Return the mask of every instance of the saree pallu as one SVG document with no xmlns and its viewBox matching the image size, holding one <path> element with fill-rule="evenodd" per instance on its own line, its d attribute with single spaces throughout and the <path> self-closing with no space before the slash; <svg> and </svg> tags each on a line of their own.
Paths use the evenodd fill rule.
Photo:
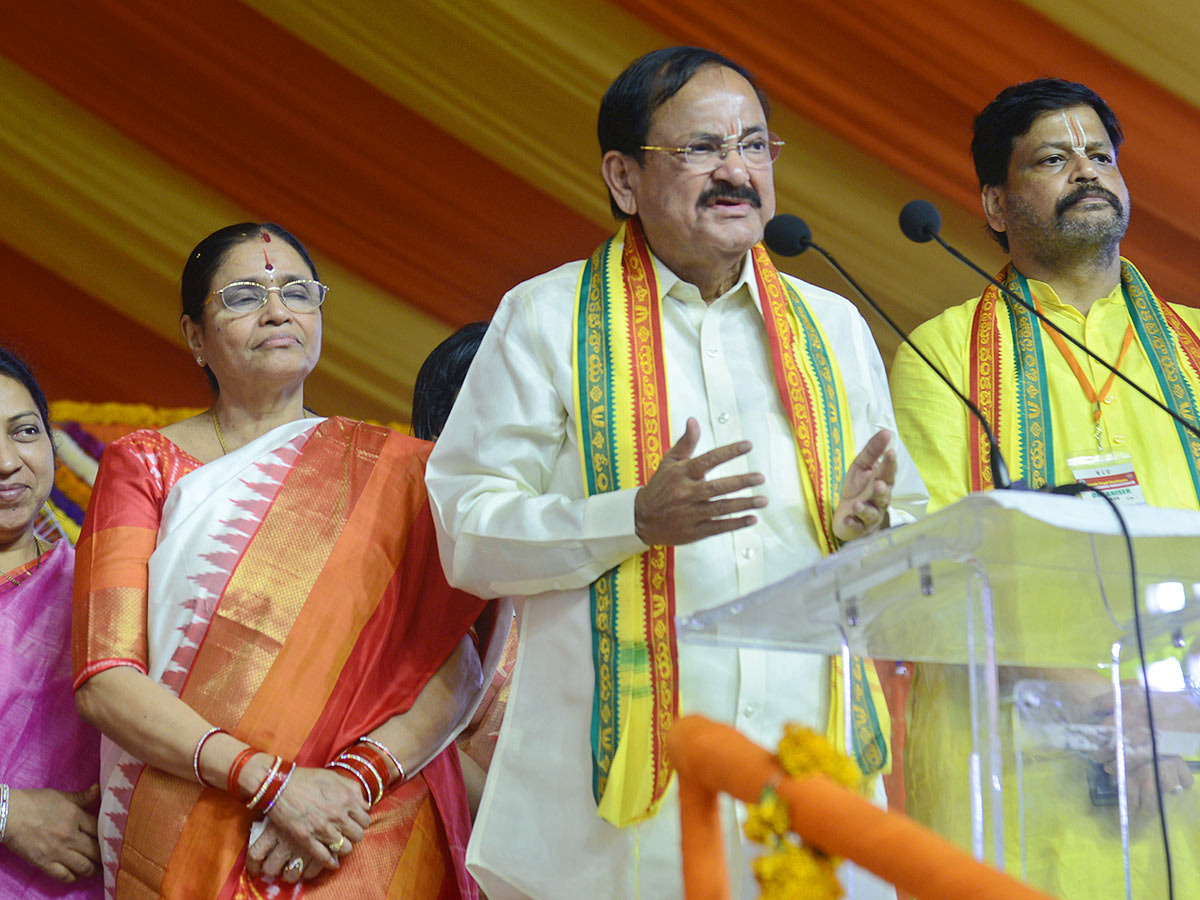
<svg viewBox="0 0 1200 900">
<path fill-rule="evenodd" d="M 40 562 L 8 573 L 18 584 L 0 580 L 0 705 L 0 781 L 16 789 L 51 788 L 68 792 L 84 791 L 98 781 L 100 734 L 78 717 L 72 696 L 69 646 L 74 549 L 64 539 L 45 552 Z M 73 900 L 95 900 L 102 895 L 102 881 L 98 874 L 71 885 L 61 884 L 11 852 L 0 852 L 0 898 L 69 898 Z"/>
<path fill-rule="evenodd" d="M 80 545 L 76 595 L 76 684 L 112 665 L 134 665 L 180 697 L 202 716 L 256 747 L 308 766 L 322 766 L 354 740 L 407 709 L 474 622 L 484 602 L 449 588 L 441 572 L 422 478 L 429 445 L 389 430 L 343 419 L 290 423 L 203 467 L 156 432 L 138 432 L 106 450 Z M 298 886 L 254 882 L 243 871 L 252 814 L 232 796 L 150 768 L 106 741 L 101 832 L 107 891 L 116 898 L 379 897 L 474 897 L 477 893 L 462 864 L 469 824 L 456 755 L 442 748 L 417 776 L 392 788 L 372 810 L 372 826 L 340 869 Z M 136 562 L 149 542 L 149 564 Z"/>
</svg>

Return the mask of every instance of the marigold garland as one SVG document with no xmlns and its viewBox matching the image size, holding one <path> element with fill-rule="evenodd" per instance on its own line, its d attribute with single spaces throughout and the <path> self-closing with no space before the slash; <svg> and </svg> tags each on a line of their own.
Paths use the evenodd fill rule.
<svg viewBox="0 0 1200 900">
<path fill-rule="evenodd" d="M 117 403 L 113 402 L 95 403 L 65 400 L 58 400 L 51 403 L 51 418 L 55 421 L 75 421 L 87 425 L 122 425 L 157 428 L 199 414 L 204 409 L 187 407 L 171 408 L 154 407 L 146 404 Z"/>
<path fill-rule="evenodd" d="M 86 509 L 91 495 L 92 487 L 80 477 L 67 465 L 60 465 L 56 470 L 54 483 L 65 496 L 81 508 Z"/>
<path fill-rule="evenodd" d="M 791 831 L 787 807 L 772 784 L 764 788 L 758 804 L 747 804 L 748 814 L 744 829 L 747 838 L 772 850 L 753 861 L 753 869 L 762 891 L 762 900 L 835 900 L 844 894 L 835 872 L 840 860 L 801 843 Z M 822 774 L 845 788 L 862 791 L 865 778 L 852 760 L 834 749 L 824 736 L 803 726 L 788 724 L 780 744 L 776 758 L 784 770 L 793 777 Z"/>
</svg>

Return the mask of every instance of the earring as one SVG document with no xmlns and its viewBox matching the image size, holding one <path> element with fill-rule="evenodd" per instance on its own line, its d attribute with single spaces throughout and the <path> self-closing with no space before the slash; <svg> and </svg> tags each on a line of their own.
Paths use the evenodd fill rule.
<svg viewBox="0 0 1200 900">
<path fill-rule="evenodd" d="M 203 368 L 205 366 L 205 362 L 203 356 L 197 356 L 196 361 L 197 365 Z"/>
</svg>

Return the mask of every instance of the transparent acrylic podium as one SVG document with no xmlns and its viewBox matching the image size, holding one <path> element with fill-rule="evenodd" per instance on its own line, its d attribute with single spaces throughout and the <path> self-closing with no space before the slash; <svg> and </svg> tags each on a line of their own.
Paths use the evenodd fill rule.
<svg viewBox="0 0 1200 900">
<path fill-rule="evenodd" d="M 1050 894 L 1094 900 L 1166 898 L 1166 865 L 1154 779 L 1127 548 L 1118 520 L 1103 501 L 1031 493 L 1001 492 L 973 495 L 921 521 L 858 542 L 787 579 L 729 603 L 677 619 L 679 640 L 727 646 L 780 649 L 918 662 L 909 723 L 910 813 L 968 849 Z M 1143 651 L 1147 661 L 1177 898 L 1200 897 L 1200 784 L 1187 790 L 1189 762 L 1200 758 L 1200 695 L 1191 677 L 1200 671 L 1200 513 L 1122 506 L 1135 551 Z"/>
</svg>

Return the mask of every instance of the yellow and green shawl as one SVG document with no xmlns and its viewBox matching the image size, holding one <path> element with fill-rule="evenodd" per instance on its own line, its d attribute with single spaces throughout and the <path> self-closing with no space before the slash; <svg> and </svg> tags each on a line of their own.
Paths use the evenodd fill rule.
<svg viewBox="0 0 1200 900">
<path fill-rule="evenodd" d="M 632 219 L 595 251 L 582 270 L 578 291 L 574 331 L 575 416 L 585 485 L 589 495 L 644 485 L 670 446 L 667 381 L 660 304 L 652 257 L 637 219 Z M 593 791 L 601 817 L 621 827 L 654 815 L 670 783 L 672 771 L 666 757 L 665 736 L 678 715 L 677 666 L 674 624 L 674 555 L 672 547 L 655 546 L 617 566 L 591 584 L 591 606 L 595 683 L 592 721 Z M 780 277 L 761 244 L 752 249 L 752 260 L 780 398 L 792 424 L 801 479 L 823 553 L 834 551 L 833 515 L 854 443 L 847 399 L 838 368 L 820 326 L 797 291 Z M 889 727 L 874 668 L 855 658 L 852 668 L 853 752 L 864 772 L 876 772 L 886 766 Z M 843 749 L 841 667 L 835 664 L 830 731 Z"/>
<path fill-rule="evenodd" d="M 984 292 L 972 320 L 968 365 L 969 394 L 1001 440 L 1001 433 L 1012 430 L 1020 452 L 1008 463 L 1016 466 L 1013 477 L 1023 478 L 1033 488 L 1056 484 L 1056 461 L 1041 325 L 1025 307 L 1006 301 L 994 284 Z M 1121 259 L 1121 287 L 1136 339 L 1150 364 L 1166 405 L 1189 421 L 1199 421 L 1194 383 L 1200 378 L 1200 340 L 1169 305 L 1159 300 L 1131 262 Z M 970 424 L 969 460 L 972 491 L 992 489 L 989 445 L 980 423 L 973 417 Z M 1200 440 L 1176 422 L 1176 430 L 1191 476 L 1193 489 L 1200 501 Z M 1008 290 L 1033 304 L 1034 298 L 1025 277 L 1011 263 L 996 277 Z M 1015 384 L 1010 405 L 1004 401 L 1009 392 L 1001 386 L 1002 348 L 1011 347 Z"/>
</svg>

